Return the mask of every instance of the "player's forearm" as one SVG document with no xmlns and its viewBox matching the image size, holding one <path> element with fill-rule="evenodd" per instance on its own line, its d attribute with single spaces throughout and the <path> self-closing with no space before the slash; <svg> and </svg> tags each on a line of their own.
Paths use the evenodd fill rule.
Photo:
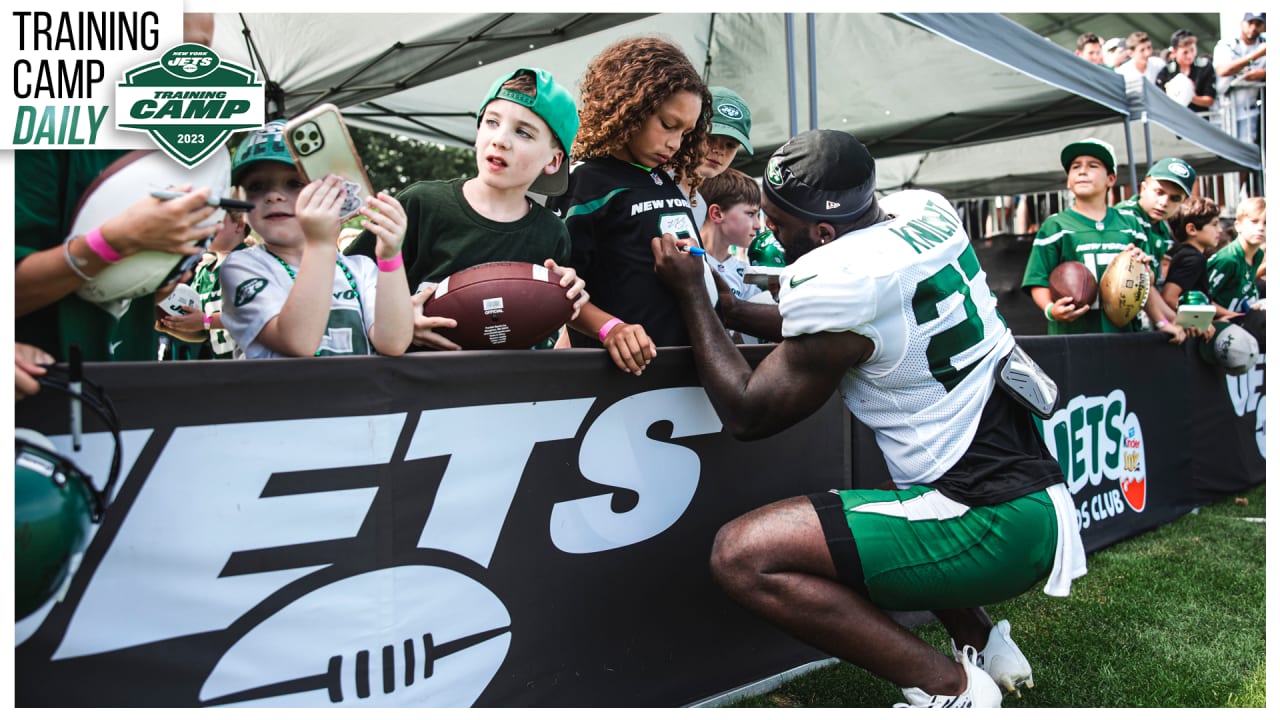
<svg viewBox="0 0 1280 720">
<path fill-rule="evenodd" d="M 703 386 L 720 419 L 735 436 L 742 437 L 748 433 L 748 428 L 755 426 L 761 413 L 768 411 L 762 404 L 753 403 L 747 392 L 752 369 L 733 343 L 704 293 L 683 294 L 679 299 L 682 312 L 691 340 L 697 370 Z"/>
<path fill-rule="evenodd" d="M 726 303 L 722 301 L 721 318 L 724 326 L 766 341 L 778 342 L 782 339 L 781 331 L 782 323 L 781 317 L 776 305 L 741 301 Z"/>
</svg>

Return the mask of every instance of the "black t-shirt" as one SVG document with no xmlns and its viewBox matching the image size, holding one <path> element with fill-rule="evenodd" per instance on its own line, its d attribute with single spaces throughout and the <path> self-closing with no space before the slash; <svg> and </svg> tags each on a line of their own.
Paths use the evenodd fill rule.
<svg viewBox="0 0 1280 720">
<path fill-rule="evenodd" d="M 1176 284 L 1185 292 L 1191 290 L 1195 290 L 1205 293 L 1206 297 L 1210 294 L 1207 269 L 1207 257 L 1202 251 L 1188 243 L 1178 243 L 1169 256 L 1169 268 L 1165 283 L 1171 282 Z"/>
<path fill-rule="evenodd" d="M 1195 95 L 1216 98 L 1217 94 L 1216 84 L 1217 76 L 1207 57 L 1200 57 L 1193 62 L 1189 73 L 1189 77 L 1193 83 Z M 1158 75 L 1155 83 L 1159 88 L 1164 89 L 1168 81 L 1177 75 L 1180 71 L 1176 61 L 1170 60 Z M 1197 112 L 1204 112 L 1210 110 L 1210 107 L 1198 105 L 1194 103 L 1187 103 L 1189 108 Z"/>
<path fill-rule="evenodd" d="M 588 159 L 572 168 L 567 193 L 548 200 L 548 208 L 564 219 L 572 242 L 571 264 L 585 281 L 593 304 L 625 322 L 642 325 L 656 346 L 690 345 L 690 338 L 675 297 L 661 284 L 653 270 L 652 238 L 667 233 L 700 241 L 688 201 L 673 180 L 662 170 L 650 170 L 613 158 Z M 573 332 L 572 343 L 575 347 L 601 347 L 600 339 Z"/>
</svg>

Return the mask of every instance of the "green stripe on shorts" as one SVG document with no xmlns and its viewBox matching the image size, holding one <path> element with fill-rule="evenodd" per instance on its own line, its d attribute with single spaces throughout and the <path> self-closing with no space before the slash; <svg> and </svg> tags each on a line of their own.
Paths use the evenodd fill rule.
<svg viewBox="0 0 1280 720">
<path fill-rule="evenodd" d="M 921 610 L 976 607 L 1009 599 L 1024 592 L 1051 572 L 1056 551 L 1057 525 L 1053 504 L 1045 490 L 1035 492 L 1002 504 L 974 508 L 951 500 L 925 484 L 904 490 L 843 490 L 838 492 L 861 561 L 870 599 L 885 610 Z"/>
</svg>

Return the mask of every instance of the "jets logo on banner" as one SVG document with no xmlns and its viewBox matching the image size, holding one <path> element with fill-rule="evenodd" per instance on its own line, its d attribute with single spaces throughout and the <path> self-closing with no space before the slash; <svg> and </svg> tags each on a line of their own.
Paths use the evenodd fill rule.
<svg viewBox="0 0 1280 720">
<path fill-rule="evenodd" d="M 187 43 L 172 47 L 157 60 L 138 65 L 126 72 L 116 91 L 118 129 L 148 133 L 158 146 L 173 159 L 188 167 L 194 167 L 206 159 L 225 142 L 233 131 L 262 126 L 264 119 L 264 98 L 261 84 L 253 70 L 223 60 L 212 50 L 202 45 Z"/>
</svg>

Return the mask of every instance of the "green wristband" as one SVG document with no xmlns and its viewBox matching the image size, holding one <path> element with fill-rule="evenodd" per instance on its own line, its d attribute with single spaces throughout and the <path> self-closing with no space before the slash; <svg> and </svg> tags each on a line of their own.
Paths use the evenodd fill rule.
<svg viewBox="0 0 1280 720">
<path fill-rule="evenodd" d="M 1045 306 L 1044 310 L 1044 314 L 1047 320 L 1054 320 L 1052 313 L 1053 303 L 1049 303 L 1051 304 Z"/>
</svg>

